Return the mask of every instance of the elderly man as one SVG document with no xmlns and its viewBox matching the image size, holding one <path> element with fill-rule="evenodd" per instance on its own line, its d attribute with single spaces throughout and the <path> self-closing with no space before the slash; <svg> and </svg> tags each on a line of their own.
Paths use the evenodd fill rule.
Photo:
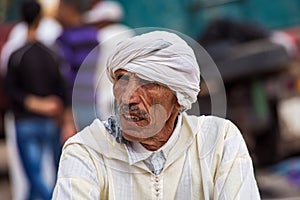
<svg viewBox="0 0 300 200">
<path fill-rule="evenodd" d="M 175 34 L 163 31 L 156 31 L 130 38 L 119 44 L 108 61 L 107 70 L 110 78 L 114 84 L 113 90 L 116 101 L 116 116 L 102 123 L 97 119 L 88 127 L 74 136 L 66 142 L 61 159 L 58 177 L 53 197 L 55 199 L 180 199 L 260 199 L 258 190 L 253 171 L 252 162 L 243 139 L 238 129 L 230 121 L 210 116 L 190 116 L 184 112 L 195 102 L 199 90 L 200 74 L 193 50 L 179 37 Z"/>
</svg>

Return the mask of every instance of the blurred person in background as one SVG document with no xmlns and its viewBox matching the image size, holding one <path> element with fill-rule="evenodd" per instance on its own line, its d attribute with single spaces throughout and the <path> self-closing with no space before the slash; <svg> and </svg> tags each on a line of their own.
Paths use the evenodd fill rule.
<svg viewBox="0 0 300 200">
<path fill-rule="evenodd" d="M 9 57 L 14 51 L 22 46 L 26 43 L 27 37 L 27 33 L 28 29 L 27 24 L 23 21 L 21 21 L 15 24 L 10 32 L 6 43 L 5 43 L 1 52 L 0 59 L 1 70 L 3 74 L 5 74 Z M 61 25 L 52 17 L 43 15 L 39 23 L 39 25 L 37 29 L 37 37 L 40 42 L 49 47 L 51 47 L 54 43 L 57 38 L 61 33 L 62 29 Z"/>
<path fill-rule="evenodd" d="M 10 55 L 8 63 L 7 72 L 5 78 L 5 88 L 11 104 L 11 108 L 15 118 L 16 136 L 18 149 L 22 165 L 29 183 L 29 193 L 26 199 L 51 199 L 53 186 L 46 183 L 42 173 L 42 159 L 46 151 L 51 151 L 54 168 L 57 170 L 59 160 L 61 152 L 61 143 L 60 139 L 64 140 L 60 133 L 60 125 L 64 125 L 69 116 L 67 110 L 68 102 L 64 80 L 60 72 L 60 59 L 57 55 L 37 39 L 37 29 L 42 16 L 40 4 L 33 0 L 22 3 L 21 12 L 23 20 L 27 25 L 27 38 L 25 44 Z"/>
<path fill-rule="evenodd" d="M 109 56 L 115 48 L 118 43 L 126 39 L 131 37 L 135 34 L 133 30 L 124 24 L 120 23 L 123 17 L 124 13 L 123 9 L 121 4 L 115 1 L 108 1 L 100 0 L 88 11 L 83 15 L 84 22 L 93 26 L 98 29 L 98 39 L 100 42 L 100 54 L 98 64 L 96 70 L 96 76 L 95 80 L 96 90 L 96 95 L 97 111 L 98 117 L 102 120 L 106 119 L 112 115 L 114 98 L 113 94 L 112 89 L 113 84 L 109 80 L 105 73 L 106 65 L 107 60 Z"/>
<path fill-rule="evenodd" d="M 57 19 L 63 27 L 62 33 L 58 38 L 55 45 L 56 51 L 60 54 L 64 61 L 61 69 L 64 77 L 68 85 L 68 94 L 69 98 L 72 98 L 73 114 L 76 127 L 80 130 L 94 120 L 96 116 L 93 105 L 94 95 L 94 83 L 95 69 L 98 61 L 99 51 L 97 47 L 99 43 L 98 40 L 98 30 L 94 27 L 83 23 L 83 13 L 87 11 L 91 6 L 91 2 L 86 0 L 60 0 L 59 7 L 58 5 Z M 77 76 L 79 71 L 81 72 L 79 76 Z"/>
</svg>

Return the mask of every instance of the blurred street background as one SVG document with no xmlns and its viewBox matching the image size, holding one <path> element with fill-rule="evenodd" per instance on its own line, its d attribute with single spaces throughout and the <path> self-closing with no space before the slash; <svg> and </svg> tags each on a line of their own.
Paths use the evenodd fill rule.
<svg viewBox="0 0 300 200">
<path fill-rule="evenodd" d="M 123 15 L 119 22 L 133 30 L 142 27 L 161 27 L 178 31 L 192 38 L 205 48 L 216 64 L 223 80 L 227 98 L 227 108 L 226 117 L 234 122 L 242 132 L 254 163 L 255 172 L 262 199 L 300 199 L 300 0 L 162 0 L 119 0 L 117 1 L 123 8 Z M 13 166 L 18 164 L 13 157 L 17 155 L 15 148 L 9 139 L 14 132 L 11 127 L 8 105 L 9 103 L 3 89 L 4 66 L 1 66 L 0 80 L 0 200 L 23 200 L 18 193 L 24 185 L 16 184 L 16 170 L 22 170 Z M 17 40 L 15 28 L 20 21 L 20 5 L 24 0 L 0 0 L 0 53 L 8 40 Z M 201 113 L 206 115 L 211 114 L 211 97 L 219 92 L 220 87 L 212 75 L 211 80 L 201 82 L 201 91 L 198 97 L 198 102 Z M 54 37 L 61 28 L 55 19 L 59 0 L 39 0 L 44 10 L 45 16 L 55 22 L 53 27 L 48 26 L 46 39 Z M 90 0 L 90 9 L 102 0 Z M 216 88 L 212 91 L 208 91 L 208 88 Z M 1 65 L 5 63 L 1 61 Z"/>
</svg>

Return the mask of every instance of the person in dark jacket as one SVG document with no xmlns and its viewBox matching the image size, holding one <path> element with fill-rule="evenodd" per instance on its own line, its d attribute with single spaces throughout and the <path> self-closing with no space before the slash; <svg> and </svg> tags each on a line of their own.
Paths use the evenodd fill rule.
<svg viewBox="0 0 300 200">
<path fill-rule="evenodd" d="M 50 150 L 54 158 L 54 167 L 57 169 L 61 152 L 60 130 L 61 130 L 60 124 L 64 124 L 66 110 L 70 104 L 66 92 L 66 88 L 63 77 L 60 72 L 60 59 L 54 52 L 37 40 L 36 36 L 36 32 L 41 16 L 41 7 L 36 1 L 27 1 L 22 4 L 21 10 L 23 19 L 28 24 L 27 41 L 24 46 L 15 51 L 9 58 L 7 73 L 5 79 L 5 88 L 11 103 L 11 108 L 15 118 L 17 144 L 22 164 L 29 183 L 29 192 L 27 199 L 51 199 L 53 186 L 46 184 L 42 172 L 42 158 L 46 150 Z"/>
</svg>

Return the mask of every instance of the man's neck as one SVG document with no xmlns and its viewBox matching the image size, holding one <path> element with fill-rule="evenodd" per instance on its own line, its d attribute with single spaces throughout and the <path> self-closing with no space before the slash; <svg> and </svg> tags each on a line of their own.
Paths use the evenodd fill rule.
<svg viewBox="0 0 300 200">
<path fill-rule="evenodd" d="M 27 41 L 29 42 L 33 42 L 37 41 L 37 32 L 36 28 L 29 27 L 28 29 L 27 36 Z"/>
</svg>

